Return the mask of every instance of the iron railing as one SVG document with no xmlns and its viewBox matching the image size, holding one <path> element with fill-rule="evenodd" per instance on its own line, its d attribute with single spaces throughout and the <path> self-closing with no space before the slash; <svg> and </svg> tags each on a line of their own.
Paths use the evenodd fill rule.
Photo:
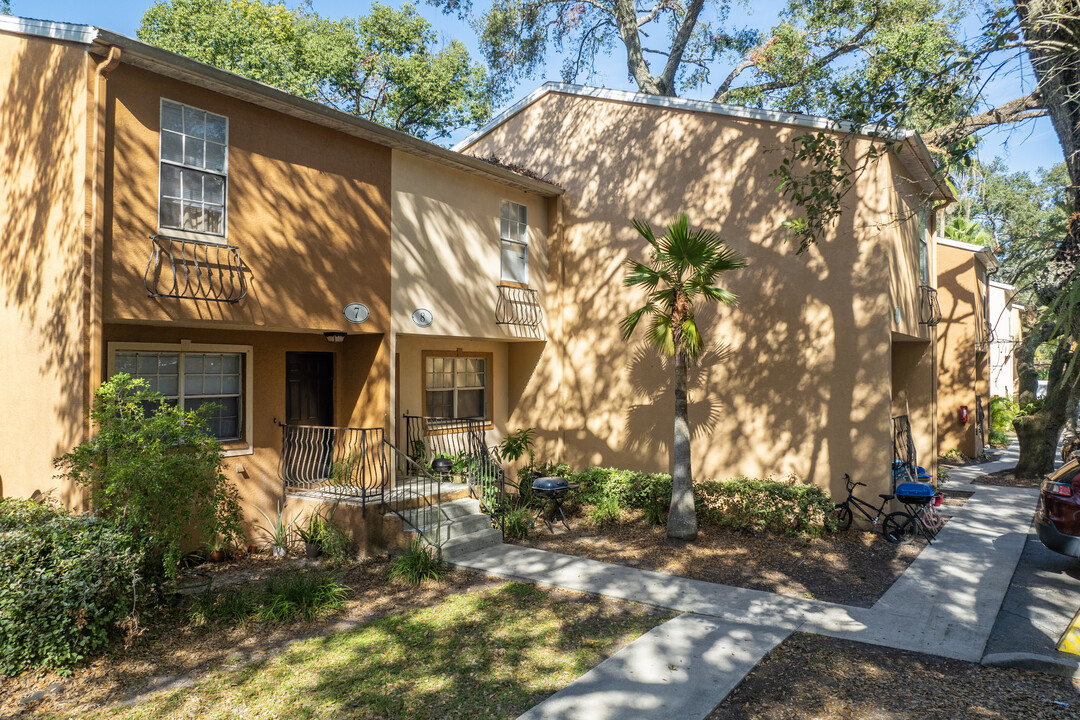
<svg viewBox="0 0 1080 720">
<path fill-rule="evenodd" d="M 151 253 L 144 275 L 144 284 L 150 297 L 161 297 L 231 303 L 237 303 L 247 295 L 248 289 L 239 247 L 206 241 L 151 235 Z"/>
<path fill-rule="evenodd" d="M 911 432 L 909 416 L 904 415 L 892 417 L 893 453 L 893 461 L 892 486 L 894 492 L 898 479 L 914 479 L 916 475 L 917 461 L 917 455 Z"/>
<path fill-rule="evenodd" d="M 942 317 L 937 290 L 929 285 L 921 285 L 919 288 L 919 324 L 925 325 L 931 327 L 938 325 Z"/>
<path fill-rule="evenodd" d="M 527 287 L 522 287 L 499 285 L 498 290 L 498 298 L 495 312 L 497 325 L 512 325 L 533 328 L 539 327 L 543 320 L 543 313 L 538 297 L 538 291 Z"/>
<path fill-rule="evenodd" d="M 498 528 L 503 529 L 502 511 L 510 488 L 516 486 L 509 481 L 491 449 L 487 447 L 485 435 L 486 421 L 478 418 L 465 419 L 412 416 L 405 415 L 408 456 L 415 462 L 427 468 L 436 457 L 446 457 L 452 461 L 453 472 L 457 472 L 465 477 L 471 494 L 479 499 L 486 512 L 491 515 Z"/>
<path fill-rule="evenodd" d="M 363 506 L 372 501 L 382 501 L 384 490 L 392 484 L 383 444 L 385 440 L 382 428 L 359 428 L 316 426 L 284 425 L 282 429 L 282 450 L 279 462 L 279 472 L 286 490 L 317 490 L 324 493 L 358 499 Z"/>
<path fill-rule="evenodd" d="M 425 467 L 414 462 L 385 439 L 383 428 L 358 428 L 319 426 L 283 425 L 279 472 L 285 492 L 310 491 L 334 501 L 348 500 L 364 509 L 370 504 L 396 514 L 421 537 L 436 548 L 442 548 L 441 490 L 438 479 Z"/>
</svg>

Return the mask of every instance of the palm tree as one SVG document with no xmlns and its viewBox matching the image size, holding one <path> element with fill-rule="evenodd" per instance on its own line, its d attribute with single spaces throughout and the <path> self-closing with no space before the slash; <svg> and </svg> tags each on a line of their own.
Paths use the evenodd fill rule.
<svg viewBox="0 0 1080 720">
<path fill-rule="evenodd" d="M 747 266 L 746 259 L 724 245 L 718 234 L 704 229 L 690 230 L 688 216 L 684 211 L 669 224 L 663 237 L 657 239 L 649 224 L 633 219 L 634 226 L 653 248 L 649 265 L 632 259 L 627 260 L 628 273 L 624 281 L 626 287 L 642 287 L 648 292 L 645 304 L 628 315 L 621 323 L 623 339 L 628 340 L 643 317 L 650 316 L 651 322 L 646 335 L 647 343 L 662 353 L 674 356 L 675 374 L 674 392 L 675 406 L 672 458 L 673 473 L 672 496 L 667 525 L 669 537 L 689 540 L 697 536 L 697 526 L 692 485 L 690 439 L 687 397 L 687 367 L 703 350 L 702 336 L 695 318 L 694 301 L 699 299 L 737 305 L 737 295 L 714 285 L 722 273 Z"/>
</svg>

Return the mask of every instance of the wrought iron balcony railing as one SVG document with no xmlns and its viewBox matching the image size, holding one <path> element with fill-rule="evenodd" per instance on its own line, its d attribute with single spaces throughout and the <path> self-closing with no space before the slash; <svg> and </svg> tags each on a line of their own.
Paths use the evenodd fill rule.
<svg viewBox="0 0 1080 720">
<path fill-rule="evenodd" d="M 937 290 L 929 285 L 921 285 L 919 288 L 919 324 L 931 327 L 936 326 L 940 321 L 942 317 Z"/>
<path fill-rule="evenodd" d="M 144 275 L 144 284 L 150 296 L 232 303 L 237 303 L 246 296 L 248 290 L 239 247 L 211 242 L 158 235 L 151 235 L 151 253 Z"/>
<path fill-rule="evenodd" d="M 505 286 L 501 284 L 498 288 L 499 295 L 495 312 L 497 325 L 512 325 L 533 328 L 539 327 L 543 319 L 543 313 L 538 298 L 538 291 L 527 287 Z"/>
</svg>

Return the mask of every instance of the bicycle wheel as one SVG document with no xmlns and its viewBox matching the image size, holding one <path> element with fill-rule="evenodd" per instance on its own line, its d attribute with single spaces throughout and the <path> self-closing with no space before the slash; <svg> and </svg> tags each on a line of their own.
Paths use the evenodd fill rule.
<svg viewBox="0 0 1080 720">
<path fill-rule="evenodd" d="M 851 527 L 853 520 L 853 514 L 850 508 L 847 504 L 837 504 L 833 511 L 833 515 L 837 522 L 837 531 L 847 531 Z"/>
<path fill-rule="evenodd" d="M 895 544 L 906 544 L 912 540 L 917 530 L 916 521 L 909 513 L 902 511 L 896 511 L 886 516 L 882 526 L 882 534 L 885 539 Z"/>
</svg>

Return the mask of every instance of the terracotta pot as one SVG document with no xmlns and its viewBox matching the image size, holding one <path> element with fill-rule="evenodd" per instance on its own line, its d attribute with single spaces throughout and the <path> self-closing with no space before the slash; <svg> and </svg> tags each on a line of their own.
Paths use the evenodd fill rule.
<svg viewBox="0 0 1080 720">
<path fill-rule="evenodd" d="M 218 563 L 224 562 L 227 557 L 227 553 L 223 550 L 212 550 L 209 555 L 211 562 Z"/>
</svg>

